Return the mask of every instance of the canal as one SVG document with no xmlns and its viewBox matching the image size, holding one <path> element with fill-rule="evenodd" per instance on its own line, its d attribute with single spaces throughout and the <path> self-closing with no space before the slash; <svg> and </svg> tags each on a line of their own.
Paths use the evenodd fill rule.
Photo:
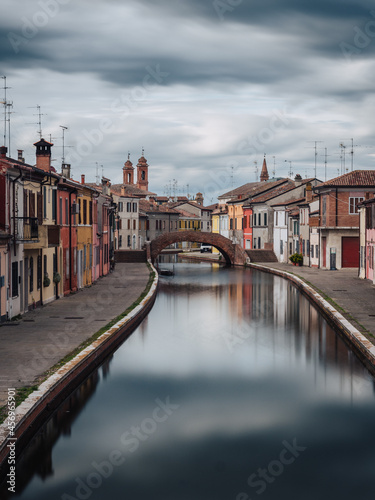
<svg viewBox="0 0 375 500">
<path fill-rule="evenodd" d="M 18 498 L 26 500 L 84 499 L 139 500 L 246 500 L 255 498 L 284 500 L 373 500 L 375 478 L 374 379 L 341 339 L 329 326 L 315 308 L 287 280 L 257 271 L 221 267 L 215 264 L 191 264 L 177 263 L 174 277 L 161 277 L 157 300 L 148 317 L 125 343 L 66 401 L 37 435 L 18 460 L 17 477 Z"/>
</svg>

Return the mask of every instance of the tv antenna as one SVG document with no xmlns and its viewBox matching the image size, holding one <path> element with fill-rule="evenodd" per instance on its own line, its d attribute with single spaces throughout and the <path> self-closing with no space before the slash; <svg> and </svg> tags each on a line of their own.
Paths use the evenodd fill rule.
<svg viewBox="0 0 375 500">
<path fill-rule="evenodd" d="M 317 155 L 318 157 L 317 149 L 317 145 L 318 143 L 322 143 L 325 141 L 307 141 L 310 143 L 314 143 L 314 148 L 315 152 L 314 157 L 314 178 L 318 177 L 317 176 Z"/>
<path fill-rule="evenodd" d="M 68 130 L 68 127 L 60 125 L 59 126 L 62 130 L 62 164 L 65 164 L 65 130 Z"/>
<path fill-rule="evenodd" d="M 42 119 L 41 117 L 45 115 L 42 113 L 41 112 L 41 107 L 40 105 L 36 105 L 38 106 L 30 107 L 30 109 L 37 109 L 37 113 L 33 115 L 36 116 L 38 116 L 38 121 L 37 123 L 29 123 L 34 125 L 37 124 L 39 127 L 38 131 L 37 133 L 39 134 L 39 138 L 42 139 Z"/>
<path fill-rule="evenodd" d="M 345 159 L 346 150 L 345 152 L 346 146 L 342 143 L 340 143 L 340 147 L 341 151 L 340 155 L 341 165 L 341 175 L 345 174 L 346 172 L 346 157 Z"/>
<path fill-rule="evenodd" d="M 6 146 L 6 141 L 7 121 L 8 107 L 7 94 L 6 90 L 11 88 L 12 87 L 7 87 L 6 82 L 6 76 L 4 76 L 0 77 L 4 80 L 4 84 L 3 88 L 4 92 L 4 100 L 0 102 L 4 107 L 4 130 L 3 141 L 3 145 Z"/>
<path fill-rule="evenodd" d="M 325 179 L 323 180 L 327 181 L 327 160 L 328 156 L 332 156 L 327 154 L 327 147 L 325 147 L 325 152 L 324 156 L 325 160 L 324 159 L 325 171 L 324 169 L 325 175 Z"/>
<path fill-rule="evenodd" d="M 290 178 L 293 176 L 292 165 L 292 161 L 286 160 L 284 161 L 290 164 L 289 169 L 289 170 L 288 174 Z"/>
<path fill-rule="evenodd" d="M 8 156 L 11 157 L 11 143 L 10 124 L 11 121 L 9 116 L 15 112 L 11 111 L 11 108 L 13 108 L 13 102 L 9 101 L 6 104 L 7 112 L 7 116 L 8 116 L 7 120 L 8 124 Z"/>
</svg>

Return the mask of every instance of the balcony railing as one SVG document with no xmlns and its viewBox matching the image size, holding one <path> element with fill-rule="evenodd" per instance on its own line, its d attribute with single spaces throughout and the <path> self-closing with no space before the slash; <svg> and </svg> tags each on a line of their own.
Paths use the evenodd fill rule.
<svg viewBox="0 0 375 500">
<path fill-rule="evenodd" d="M 38 240 L 39 235 L 38 228 L 38 219 L 30 217 L 13 217 L 14 229 L 14 233 L 13 233 L 18 241 L 34 241 Z"/>
</svg>

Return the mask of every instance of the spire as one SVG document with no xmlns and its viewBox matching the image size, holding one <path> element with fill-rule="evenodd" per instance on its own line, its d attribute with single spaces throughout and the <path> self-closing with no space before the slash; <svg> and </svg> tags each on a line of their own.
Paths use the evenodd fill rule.
<svg viewBox="0 0 375 500">
<path fill-rule="evenodd" d="M 260 176 L 260 181 L 267 181 L 269 178 L 269 176 L 266 162 L 266 158 L 264 155 L 264 159 Z"/>
</svg>

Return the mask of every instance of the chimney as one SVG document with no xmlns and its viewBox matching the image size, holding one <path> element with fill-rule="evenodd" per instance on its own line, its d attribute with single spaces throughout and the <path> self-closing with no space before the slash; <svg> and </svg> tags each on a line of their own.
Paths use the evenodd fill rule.
<svg viewBox="0 0 375 500">
<path fill-rule="evenodd" d="M 85 175 L 83 174 L 81 174 L 81 184 L 85 184 Z"/>
<path fill-rule="evenodd" d="M 102 180 L 102 194 L 105 196 L 110 196 L 110 183 L 109 179 L 103 177 Z"/>
<path fill-rule="evenodd" d="M 18 150 L 18 161 L 24 163 L 25 161 L 23 157 L 23 150 L 18 149 L 17 152 Z"/>
<path fill-rule="evenodd" d="M 310 182 L 306 184 L 306 202 L 309 203 L 312 201 L 312 186 Z"/>
<path fill-rule="evenodd" d="M 1 148 L 0 146 L 0 158 L 2 159 L 6 159 L 7 149 L 7 147 L 6 146 L 2 146 Z"/>
<path fill-rule="evenodd" d="M 62 176 L 68 179 L 72 178 L 71 177 L 71 165 L 69 164 L 64 164 L 66 163 L 62 164 Z"/>
<path fill-rule="evenodd" d="M 46 172 L 51 172 L 51 148 L 53 144 L 46 141 L 42 138 L 43 139 L 33 144 L 36 148 L 36 166 L 37 168 Z"/>
<path fill-rule="evenodd" d="M 302 176 L 300 174 L 296 174 L 294 181 L 295 182 L 295 186 L 297 187 L 301 185 L 302 183 Z"/>
</svg>

